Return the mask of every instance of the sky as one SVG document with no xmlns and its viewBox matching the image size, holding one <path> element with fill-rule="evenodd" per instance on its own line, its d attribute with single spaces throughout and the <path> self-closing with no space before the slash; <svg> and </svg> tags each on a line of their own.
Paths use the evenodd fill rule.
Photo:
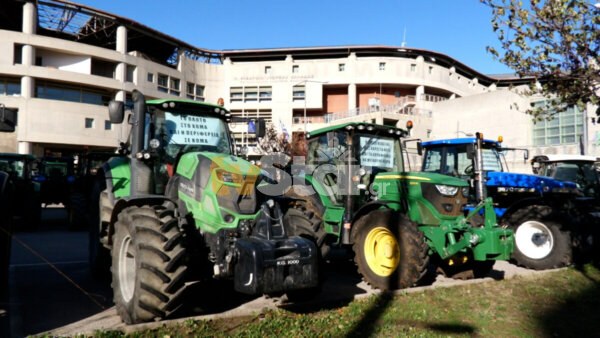
<svg viewBox="0 0 600 338">
<path fill-rule="evenodd" d="M 131 19 L 197 47 L 216 50 L 359 45 L 374 45 L 401 46 L 404 41 L 406 47 L 425 49 L 445 54 L 484 74 L 495 74 L 512 73 L 510 69 L 495 60 L 486 50 L 486 46 L 500 46 L 491 28 L 491 10 L 477 0 L 259 0 L 172 0 L 168 1 L 146 0 L 73 0 L 76 2 Z"/>
</svg>

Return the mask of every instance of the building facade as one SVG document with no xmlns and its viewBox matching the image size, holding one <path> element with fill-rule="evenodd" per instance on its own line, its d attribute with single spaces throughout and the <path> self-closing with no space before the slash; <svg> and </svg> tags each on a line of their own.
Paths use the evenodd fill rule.
<svg viewBox="0 0 600 338">
<path fill-rule="evenodd" d="M 501 134 L 508 146 L 529 148 L 533 154 L 550 153 L 579 153 L 583 146 L 590 155 L 600 155 L 600 130 L 587 112 L 571 111 L 552 121 L 534 124 L 530 116 L 522 112 L 532 101 L 516 93 L 514 89 L 526 84 L 524 80 L 512 77 L 497 77 L 485 75 L 444 54 L 415 48 L 384 46 L 353 46 L 214 51 L 195 47 L 126 18 L 92 8 L 64 1 L 53 0 L 31 2 L 9 1 L 0 16 L 0 46 L 4 52 L 0 57 L 0 105 L 18 109 L 18 126 L 15 134 L 1 136 L 0 150 L 41 155 L 66 154 L 84 149 L 113 148 L 129 134 L 122 126 L 112 126 L 108 120 L 106 104 L 111 99 L 128 100 L 133 89 L 138 89 L 149 98 L 176 97 L 217 102 L 221 99 L 234 116 L 267 119 L 281 133 L 290 139 L 301 137 L 304 132 L 338 121 L 359 120 L 404 126 L 407 120 L 414 121 L 413 138 L 429 139 L 463 136 L 479 131 L 491 139 Z M 246 123 L 233 123 L 232 127 L 239 146 L 248 147 L 250 153 L 260 153 Z M 528 170 L 516 156 L 512 161 L 518 169 Z"/>
</svg>

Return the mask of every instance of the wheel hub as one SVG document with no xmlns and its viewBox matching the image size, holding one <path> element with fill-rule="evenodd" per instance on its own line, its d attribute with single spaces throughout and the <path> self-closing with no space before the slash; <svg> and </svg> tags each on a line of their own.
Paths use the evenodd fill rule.
<svg viewBox="0 0 600 338">
<path fill-rule="evenodd" d="M 375 274 L 385 277 L 390 276 L 396 269 L 400 261 L 400 252 L 398 243 L 395 236 L 387 229 L 383 227 L 377 227 L 368 232 L 364 247 L 366 260 L 369 267 Z"/>
<path fill-rule="evenodd" d="M 136 274 L 135 264 L 135 256 L 133 250 L 133 244 L 130 236 L 126 236 L 122 241 L 119 252 L 119 259 L 118 274 L 120 289 L 123 298 L 127 303 L 133 298 Z"/>
<path fill-rule="evenodd" d="M 528 221 L 523 223 L 516 229 L 515 236 L 515 242 L 517 249 L 527 257 L 531 259 L 542 259 L 550 255 L 554 247 L 554 239 L 550 230 L 544 223 L 537 221 Z"/>
</svg>

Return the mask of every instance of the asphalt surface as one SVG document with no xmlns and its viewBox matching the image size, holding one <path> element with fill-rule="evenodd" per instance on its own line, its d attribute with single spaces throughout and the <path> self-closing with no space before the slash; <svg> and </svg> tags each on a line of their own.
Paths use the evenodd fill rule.
<svg viewBox="0 0 600 338">
<path fill-rule="evenodd" d="M 43 224 L 34 232 L 17 232 L 13 238 L 11 263 L 9 271 L 9 296 L 7 301 L 0 300 L 0 337 L 21 337 L 43 333 L 53 336 L 72 336 L 78 334 L 92 334 L 96 330 L 120 330 L 128 332 L 163 324 L 152 323 L 126 327 L 116 314 L 112 302 L 112 293 L 109 280 L 95 280 L 90 274 L 87 262 L 88 232 L 69 232 L 66 227 L 66 212 L 61 208 L 48 208 L 43 211 Z M 254 315 L 268 308 L 282 307 L 293 311 L 306 312 L 317 311 L 325 307 L 337 307 L 345 305 L 354 299 L 364 297 L 377 292 L 362 281 L 351 262 L 340 262 L 327 268 L 327 277 L 323 292 L 317 299 L 298 304 L 287 303 L 285 297 L 249 297 L 234 292 L 231 284 L 215 282 L 209 285 L 191 285 L 186 299 L 203 301 L 190 301 L 189 306 L 180 312 L 174 321 L 193 318 L 204 319 Z M 474 283 L 510 278 L 516 275 L 533 274 L 540 272 L 523 269 L 504 262 L 497 262 L 490 276 L 484 279 L 465 281 L 458 281 L 434 275 L 422 286 L 401 292 L 415 292 L 434 287 L 449 287 L 457 284 Z"/>
</svg>

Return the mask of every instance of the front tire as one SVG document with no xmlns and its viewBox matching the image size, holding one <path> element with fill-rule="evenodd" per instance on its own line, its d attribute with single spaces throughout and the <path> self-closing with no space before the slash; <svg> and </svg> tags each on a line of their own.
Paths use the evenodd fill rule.
<svg viewBox="0 0 600 338">
<path fill-rule="evenodd" d="M 428 248 L 424 240 L 423 234 L 418 230 L 417 225 L 404 216 L 388 210 L 376 210 L 360 218 L 353 226 L 352 236 L 354 244 L 355 260 L 359 272 L 367 283 L 376 288 L 383 290 L 391 290 L 410 287 L 416 284 L 425 274 L 428 262 Z"/>
<path fill-rule="evenodd" d="M 571 237 L 569 232 L 562 230 L 561 225 L 555 221 L 550 216 L 550 211 L 546 208 L 537 206 L 533 206 L 519 211 L 512 216 L 509 221 L 515 233 L 515 249 L 512 257 L 518 265 L 537 270 L 542 270 L 566 266 L 572 264 L 572 253 Z"/>
<path fill-rule="evenodd" d="M 185 265 L 186 251 L 183 245 L 183 238 L 172 210 L 161 207 L 145 207 L 129 207 L 123 210 L 119 215 L 113 240 L 112 257 L 112 268 L 114 301 L 116 306 L 117 312 L 126 324 L 131 324 L 163 319 L 167 317 L 179 308 L 182 304 L 182 295 L 185 285 L 184 280 L 187 270 Z"/>
</svg>

